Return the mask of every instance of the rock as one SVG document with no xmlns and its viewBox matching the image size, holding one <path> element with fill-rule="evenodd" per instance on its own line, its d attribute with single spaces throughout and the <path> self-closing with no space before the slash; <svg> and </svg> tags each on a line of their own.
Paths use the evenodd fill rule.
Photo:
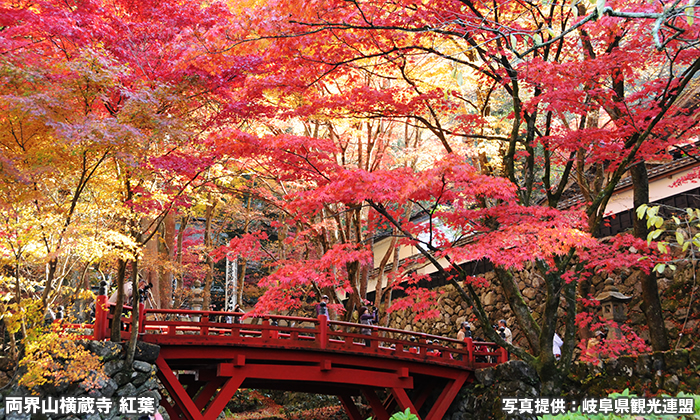
<svg viewBox="0 0 700 420">
<path fill-rule="evenodd" d="M 152 365 L 149 363 L 142 361 L 138 360 L 134 360 L 133 367 L 135 371 L 141 372 L 148 373 L 151 371 Z"/>
<path fill-rule="evenodd" d="M 130 382 L 130 376 L 123 372 L 119 372 L 113 376 L 113 379 L 119 387 L 124 385 Z"/>
<path fill-rule="evenodd" d="M 123 386 L 116 391 L 116 395 L 120 397 L 133 397 L 137 395 L 136 388 L 133 384 L 129 383 L 127 383 L 127 384 Z"/>
<path fill-rule="evenodd" d="M 689 365 L 697 371 L 700 370 L 700 345 L 695 345 L 689 352 Z"/>
<path fill-rule="evenodd" d="M 526 362 L 517 360 L 512 360 L 496 366 L 496 376 L 500 378 L 508 378 L 514 381 L 518 381 L 530 384 L 531 385 L 537 385 L 539 381 L 537 374 L 532 367 L 529 366 Z M 502 395 L 508 395 L 507 393 Z"/>
<path fill-rule="evenodd" d="M 106 362 L 112 360 L 117 359 L 121 356 L 122 348 L 120 344 L 114 342 L 108 341 L 90 341 L 88 344 L 88 349 L 93 353 L 100 357 L 100 359 Z"/>
<path fill-rule="evenodd" d="M 654 352 L 651 356 L 652 363 L 651 368 L 652 373 L 653 373 L 657 374 L 665 369 L 665 365 L 664 354 L 663 352 Z"/>
<path fill-rule="evenodd" d="M 113 360 L 104 364 L 104 371 L 106 375 L 111 377 L 115 375 L 119 371 L 123 370 L 124 366 L 124 361 L 120 360 Z"/>
<path fill-rule="evenodd" d="M 87 395 L 92 398 L 100 398 L 104 396 L 99 390 L 95 389 L 91 389 L 87 391 Z"/>
<path fill-rule="evenodd" d="M 635 374 L 640 377 L 650 378 L 653 377 L 651 356 L 646 354 L 638 355 L 636 365 Z"/>
<path fill-rule="evenodd" d="M 14 367 L 14 363 L 11 358 L 4 356 L 0 356 L 0 371 L 8 371 L 13 369 Z"/>
<path fill-rule="evenodd" d="M 665 369 L 669 371 L 676 371 L 685 369 L 689 363 L 689 357 L 688 350 L 684 349 L 677 350 L 664 352 L 664 359 Z"/>
<path fill-rule="evenodd" d="M 474 372 L 476 378 L 478 382 L 487 387 L 491 386 L 495 381 L 495 372 L 494 368 L 488 367 L 489 368 L 478 369 Z"/>
<path fill-rule="evenodd" d="M 106 397 L 108 398 L 112 397 L 119 387 L 117 383 L 114 379 L 110 378 L 106 383 L 105 385 L 101 390 L 102 394 Z"/>
<path fill-rule="evenodd" d="M 537 293 L 535 290 L 535 289 L 529 287 L 522 291 L 523 296 L 524 296 L 530 299 L 534 299 L 536 297 Z"/>
<path fill-rule="evenodd" d="M 677 390 L 680 383 L 678 376 L 674 374 L 666 378 L 663 382 L 663 389 L 667 391 L 672 394 L 675 394 Z"/>
<path fill-rule="evenodd" d="M 495 304 L 496 300 L 496 295 L 493 291 L 489 291 L 483 299 L 482 302 L 484 306 L 489 306 Z"/>
<path fill-rule="evenodd" d="M 149 375 L 142 372 L 135 372 L 133 373 L 132 373 L 130 382 L 135 386 L 137 387 L 145 383 L 149 377 Z"/>
<path fill-rule="evenodd" d="M 158 383 L 155 378 L 151 377 L 140 386 L 136 389 L 136 395 L 140 395 L 149 391 L 154 390 L 158 388 Z"/>
<path fill-rule="evenodd" d="M 147 391 L 140 394 L 140 397 L 151 398 L 153 398 L 155 402 L 156 407 L 156 409 L 161 399 L 161 395 L 158 391 L 154 389 L 154 390 Z"/>
<path fill-rule="evenodd" d="M 154 363 L 158 357 L 160 349 L 160 347 L 156 345 L 139 341 L 137 343 L 135 355 L 134 359 L 150 363 Z"/>
<path fill-rule="evenodd" d="M 9 384 L 11 380 L 11 377 L 6 374 L 5 372 L 1 371 L 0 372 L 0 389 L 4 388 L 7 384 Z"/>
<path fill-rule="evenodd" d="M 591 284 L 595 287 L 596 287 L 601 284 L 603 280 L 601 276 L 597 275 L 594 275 L 591 279 Z"/>
</svg>

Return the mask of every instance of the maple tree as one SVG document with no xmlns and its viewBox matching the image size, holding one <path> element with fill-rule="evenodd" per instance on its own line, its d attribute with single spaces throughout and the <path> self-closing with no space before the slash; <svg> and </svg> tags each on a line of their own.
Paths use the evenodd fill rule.
<svg viewBox="0 0 700 420">
<path fill-rule="evenodd" d="M 653 264 L 627 251 L 632 244 L 639 253 L 651 253 L 642 231 L 605 242 L 593 239 L 617 183 L 631 172 L 638 206 L 644 203 L 645 159 L 665 154 L 669 146 L 697 135 L 698 125 L 690 105 L 677 102 L 700 71 L 698 24 L 693 5 L 621 1 L 588 3 L 472 2 L 279 1 L 238 3 L 151 1 L 50 1 L 2 3 L 0 49 L 3 53 L 1 137 L 2 261 L 6 278 L 14 282 L 14 300 L 21 305 L 22 281 L 42 279 L 45 306 L 77 266 L 103 268 L 116 278 L 119 314 L 124 303 L 123 284 L 129 278 L 138 297 L 139 274 L 158 280 L 159 305 L 169 305 L 169 274 L 182 286 L 186 276 L 204 276 L 207 289 L 212 286 L 215 259 L 236 255 L 244 263 L 261 260 L 269 274 L 259 283 L 268 289 L 256 306 L 256 313 L 303 307 L 311 290 L 334 295 L 335 309 L 349 318 L 365 297 L 374 256 L 373 239 L 388 233 L 392 238 L 379 263 L 376 304 L 384 311 L 410 306 L 422 316 L 435 316 L 436 292 L 416 285 L 429 276 L 416 274 L 416 267 L 430 266 L 470 304 L 483 327 L 492 324 L 479 299 L 479 288 L 488 286 L 464 270 L 463 263 L 484 258 L 494 264 L 498 282 L 526 340 L 525 348 L 509 345 L 487 327 L 486 335 L 532 365 L 555 391 L 568 370 L 577 341 L 577 297 L 593 272 L 631 266 L 650 271 Z M 545 281 L 546 301 L 542 308 L 527 307 L 513 274 L 532 264 Z M 220 231 L 231 228 L 226 213 L 240 203 L 244 211 L 238 237 L 219 248 Z M 556 330 L 565 331 L 561 363 L 551 354 L 552 338 Z M 645 279 L 645 299 L 650 306 L 659 300 L 652 274 Z M 562 208 L 574 184 L 583 197 L 582 206 Z M 204 218 L 202 237 L 187 237 L 187 226 Z M 392 302 L 390 290 L 405 288 L 406 299 Z M 401 248 L 413 248 L 420 257 L 401 260 Z M 663 349 L 663 327 L 651 343 Z M 649 312 L 650 323 L 660 321 L 662 314 Z"/>
<path fill-rule="evenodd" d="M 19 283 L 37 277 L 36 268 L 47 264 L 43 295 L 44 307 L 58 296 L 63 279 L 73 270 L 74 250 L 99 244 L 97 252 L 79 256 L 86 269 L 97 262 L 107 264 L 110 271 L 116 266 L 119 316 L 123 302 L 123 283 L 128 272 L 137 291 L 140 259 L 144 245 L 155 235 L 175 206 L 187 205 L 184 196 L 215 158 L 215 151 L 198 149 L 198 138 L 209 125 L 224 85 L 230 94 L 244 77 L 243 71 L 219 70 L 212 59 L 201 63 L 203 51 L 217 46 L 207 41 L 208 32 L 229 15 L 223 5 L 176 4 L 172 2 L 62 2 L 44 1 L 3 3 L 0 48 L 3 53 L 3 150 L 3 213 L 8 235 L 3 236 L 4 267 L 16 267 L 10 274 L 17 284 L 13 294 L 18 304 L 24 291 Z M 228 57 L 231 68 L 248 57 Z M 57 282 L 56 268 L 65 268 Z"/>
<path fill-rule="evenodd" d="M 352 170 L 331 160 L 335 147 L 321 139 L 286 135 L 253 136 L 234 132 L 224 136 L 237 142 L 237 156 L 267 161 L 278 177 L 294 180 L 305 189 L 288 194 L 296 214 L 306 210 L 306 221 L 320 216 L 322 207 L 332 203 L 369 209 L 367 215 L 387 222 L 469 301 L 482 325 L 490 325 L 461 262 L 487 257 L 494 264 L 499 281 L 531 351 L 509 346 L 509 350 L 535 366 L 554 388 L 567 370 L 576 341 L 575 309 L 577 286 L 599 265 L 594 261 L 608 252 L 623 253 L 626 245 L 644 246 L 628 236 L 623 243 L 599 244 L 583 233 L 595 234 L 617 183 L 631 171 L 638 191 L 644 188 L 644 161 L 697 134 L 697 121 L 675 102 L 700 69 L 697 44 L 698 25 L 692 5 L 633 2 L 600 2 L 593 8 L 585 3 L 553 4 L 496 2 L 488 5 L 466 1 L 410 3 L 340 2 L 269 2 L 250 12 L 245 41 L 261 38 L 274 58 L 274 82 L 267 78 L 256 80 L 271 93 L 261 96 L 260 104 L 285 98 L 277 117 L 329 121 L 340 118 L 383 118 L 408 121 L 431 132 L 448 154 L 459 156 L 466 144 L 473 156 L 441 160 L 431 169 L 410 173 L 388 163 L 383 171 Z M 367 264 L 364 246 L 330 250 L 315 256 L 312 268 L 301 262 L 283 264 L 267 281 L 270 291 L 260 309 L 299 305 L 306 284 L 349 288 L 348 283 L 334 283 L 336 270 L 349 262 Z M 547 299 L 538 321 L 524 302 L 512 273 L 533 261 L 547 284 Z M 556 211 L 568 187 L 575 181 L 584 198 L 582 213 Z M 407 203 L 422 206 L 430 222 L 416 226 L 395 212 Z M 563 362 L 558 365 L 551 353 L 552 337 L 558 322 L 566 326 Z M 440 84 L 426 69 L 426 65 L 443 72 L 450 67 L 455 75 L 453 85 Z M 483 143 L 494 143 L 500 154 L 496 160 L 474 152 Z M 481 83 L 470 90 L 458 82 L 467 72 Z M 565 318 L 557 320 L 561 297 L 568 303 Z M 650 270 L 633 256 L 617 260 Z M 413 290 L 414 304 L 425 301 L 425 291 Z M 663 348 L 663 325 L 659 337 L 652 336 L 653 345 Z M 368 76 L 385 80 L 372 86 L 364 82 Z M 494 332 L 484 329 L 489 338 L 505 346 Z M 604 267 L 610 271 L 619 266 L 609 259 Z M 439 223 L 458 233 L 446 236 Z M 475 177 L 473 185 L 462 184 L 464 177 Z M 659 297 L 644 293 L 649 304 Z M 650 321 L 660 321 L 660 314 L 650 314 Z M 466 247 L 458 241 L 470 237 Z M 654 285 L 653 276 L 645 284 Z"/>
</svg>

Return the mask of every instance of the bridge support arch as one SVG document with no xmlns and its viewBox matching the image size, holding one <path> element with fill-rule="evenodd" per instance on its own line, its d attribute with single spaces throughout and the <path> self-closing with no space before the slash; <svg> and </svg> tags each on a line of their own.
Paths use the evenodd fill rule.
<svg viewBox="0 0 700 420">
<path fill-rule="evenodd" d="M 440 420 L 463 385 L 471 379 L 471 371 L 431 366 L 397 360 L 385 360 L 359 355 L 330 354 L 272 349 L 197 347 L 184 347 L 174 348 L 164 345 L 157 361 L 158 375 L 170 398 L 163 398 L 162 404 L 173 419 L 200 420 L 215 420 L 239 388 L 270 389 L 337 395 L 351 420 L 364 420 L 352 397 L 362 395 L 368 401 L 377 420 L 388 420 L 392 412 L 409 408 L 414 414 L 419 412 L 435 389 L 441 389 L 439 397 L 422 420 Z M 383 393 L 389 396 L 384 399 L 379 398 Z"/>
</svg>

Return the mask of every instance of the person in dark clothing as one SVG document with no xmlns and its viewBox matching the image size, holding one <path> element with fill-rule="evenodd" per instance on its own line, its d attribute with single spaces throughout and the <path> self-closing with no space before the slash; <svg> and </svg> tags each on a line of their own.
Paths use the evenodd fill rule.
<svg viewBox="0 0 700 420">
<path fill-rule="evenodd" d="M 323 295 L 320 302 L 315 306 L 316 317 L 321 316 L 319 315 L 324 315 L 330 319 L 329 311 L 327 306 L 329 302 L 329 298 L 327 295 Z"/>
<path fill-rule="evenodd" d="M 369 312 L 368 308 L 366 306 L 362 306 L 359 311 L 359 320 L 360 324 L 369 326 L 373 325 L 377 320 L 377 309 L 374 307 L 373 312 Z M 364 335 L 371 335 L 373 329 L 369 328 L 361 328 L 360 332 Z M 365 345 L 370 347 L 371 340 L 369 339 L 365 339 Z"/>
</svg>

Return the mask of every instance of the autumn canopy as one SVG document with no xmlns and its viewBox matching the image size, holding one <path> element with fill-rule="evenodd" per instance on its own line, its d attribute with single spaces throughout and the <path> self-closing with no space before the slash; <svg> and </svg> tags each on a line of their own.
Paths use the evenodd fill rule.
<svg viewBox="0 0 700 420">
<path fill-rule="evenodd" d="M 109 280 L 117 287 L 143 279 L 154 283 L 153 306 L 170 307 L 187 303 L 187 290 L 195 279 L 203 281 L 209 305 L 212 286 L 222 281 L 224 259 L 238 261 L 238 293 L 258 293 L 254 313 L 302 309 L 321 294 L 330 294 L 335 312 L 349 319 L 371 291 L 382 314 L 411 306 L 419 317 L 435 316 L 437 293 L 424 282 L 437 279 L 457 289 L 482 326 L 491 322 L 479 300 L 479 289 L 492 286 L 463 268 L 468 261 L 485 260 L 492 265 L 525 341 L 508 349 L 543 373 L 565 372 L 577 343 L 577 287 L 595 272 L 634 266 L 649 273 L 659 258 L 647 245 L 645 227 L 606 242 L 595 238 L 614 190 L 622 178 L 632 176 L 636 206 L 645 202 L 646 160 L 668 158 L 672 147 L 690 143 L 698 136 L 697 93 L 700 64 L 700 8 L 687 1 L 668 4 L 657 1 L 437 1 L 291 0 L 216 2 L 158 0 L 2 1 L 0 8 L 0 291 L 3 319 L 10 332 L 39 326 L 45 307 L 78 304 L 99 280 Z M 534 265 L 546 283 L 544 307 L 528 308 L 512 275 Z M 565 339 L 563 363 L 556 365 L 551 349 L 555 327 Z M 561 205 L 575 194 L 582 198 L 576 206 Z M 506 345 L 490 328 L 487 338 Z"/>
</svg>

